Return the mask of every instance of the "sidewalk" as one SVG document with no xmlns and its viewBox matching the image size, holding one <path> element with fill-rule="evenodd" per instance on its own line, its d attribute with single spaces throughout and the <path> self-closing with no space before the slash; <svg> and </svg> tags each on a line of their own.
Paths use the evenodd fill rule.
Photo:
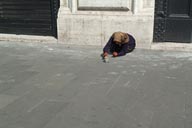
<svg viewBox="0 0 192 128">
<path fill-rule="evenodd" d="M 103 63 L 100 57 L 102 50 L 100 47 L 93 47 L 77 46 L 75 47 L 58 44 L 28 43 L 4 42 L 0 42 L 0 128 L 192 128 L 192 52 L 160 51 L 145 50 L 137 49 L 133 52 L 123 57 L 117 58 L 110 58 L 108 63 Z"/>
</svg>

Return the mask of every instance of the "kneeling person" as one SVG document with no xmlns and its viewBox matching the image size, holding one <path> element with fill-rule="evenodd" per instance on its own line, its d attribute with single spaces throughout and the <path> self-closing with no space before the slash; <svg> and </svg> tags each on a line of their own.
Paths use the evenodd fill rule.
<svg viewBox="0 0 192 128">
<path fill-rule="evenodd" d="M 111 37 L 103 49 L 103 57 L 104 57 L 108 56 L 108 54 L 112 54 L 113 56 L 114 57 L 127 55 L 125 54 L 132 52 L 135 48 L 136 44 L 135 40 L 133 36 L 127 33 L 119 32 L 115 32 Z"/>
</svg>

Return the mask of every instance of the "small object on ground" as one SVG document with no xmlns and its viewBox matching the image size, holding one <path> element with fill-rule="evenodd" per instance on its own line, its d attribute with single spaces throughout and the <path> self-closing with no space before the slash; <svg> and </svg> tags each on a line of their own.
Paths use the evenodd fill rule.
<svg viewBox="0 0 192 128">
<path fill-rule="evenodd" d="M 104 62 L 107 63 L 109 63 L 109 59 L 108 56 L 105 56 L 104 58 Z"/>
<path fill-rule="evenodd" d="M 109 59 L 108 54 L 106 54 L 102 53 L 101 55 L 103 62 L 108 63 L 109 63 Z"/>
</svg>

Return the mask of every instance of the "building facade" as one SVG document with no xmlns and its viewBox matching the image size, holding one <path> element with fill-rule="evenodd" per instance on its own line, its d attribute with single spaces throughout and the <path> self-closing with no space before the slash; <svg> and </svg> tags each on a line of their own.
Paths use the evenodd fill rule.
<svg viewBox="0 0 192 128">
<path fill-rule="evenodd" d="M 60 4 L 60 9 L 58 17 L 58 38 L 59 42 L 64 43 L 88 45 L 104 45 L 108 40 L 112 33 L 116 31 L 120 31 L 127 32 L 133 35 L 137 40 L 137 47 L 149 48 L 152 42 L 153 38 L 154 11 L 154 0 L 93 0 L 95 1 L 87 0 L 62 0 Z"/>
<path fill-rule="evenodd" d="M 13 0 L 2 0 L 0 6 L 2 6 L 0 20 L 7 24 L 0 23 L 0 39 L 6 39 L 11 37 L 15 39 L 19 38 L 20 40 L 28 38 L 21 35 L 38 35 L 37 40 L 41 39 L 45 41 L 48 37 L 53 37 L 57 42 L 65 44 L 90 45 L 104 46 L 114 31 L 120 31 L 126 32 L 131 34 L 137 39 L 137 47 L 142 48 L 152 48 L 156 42 L 163 42 L 161 46 L 166 46 L 167 42 L 171 42 L 171 44 L 183 44 L 182 47 L 191 47 L 192 37 L 192 0 L 122 0 L 32 0 L 23 4 L 23 0 L 17 0 L 22 2 L 22 6 L 20 5 L 20 10 L 25 9 L 26 15 L 20 14 L 19 10 L 17 17 L 14 12 L 10 17 L 9 11 L 9 4 L 16 4 L 12 2 Z M 18 30 L 14 32 L 15 26 L 13 25 L 17 20 L 21 22 L 17 26 Z M 36 36 L 30 36 L 32 40 Z M 13 6 L 17 9 L 18 11 L 18 6 Z M 17 19 L 19 15 L 22 19 Z M 26 5 L 35 5 L 28 7 Z M 13 14 L 15 15 L 16 19 L 14 18 Z M 40 1 L 40 4 L 35 4 L 39 2 Z M 6 24 L 8 28 L 5 28 Z M 27 31 L 20 31 L 25 30 Z"/>
</svg>

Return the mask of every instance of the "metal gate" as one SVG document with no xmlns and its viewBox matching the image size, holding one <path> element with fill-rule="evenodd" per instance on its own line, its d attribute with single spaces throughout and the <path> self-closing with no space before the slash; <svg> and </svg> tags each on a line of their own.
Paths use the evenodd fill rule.
<svg viewBox="0 0 192 128">
<path fill-rule="evenodd" d="M 0 33 L 11 34 L 35 35 L 50 36 L 58 37 L 57 36 L 57 26 L 56 22 L 58 6 L 59 4 L 57 0 L 0 0 Z"/>
<path fill-rule="evenodd" d="M 192 0 L 156 0 L 155 7 L 155 15 L 154 34 L 154 42 L 178 42 L 191 43 L 192 41 Z"/>
</svg>

